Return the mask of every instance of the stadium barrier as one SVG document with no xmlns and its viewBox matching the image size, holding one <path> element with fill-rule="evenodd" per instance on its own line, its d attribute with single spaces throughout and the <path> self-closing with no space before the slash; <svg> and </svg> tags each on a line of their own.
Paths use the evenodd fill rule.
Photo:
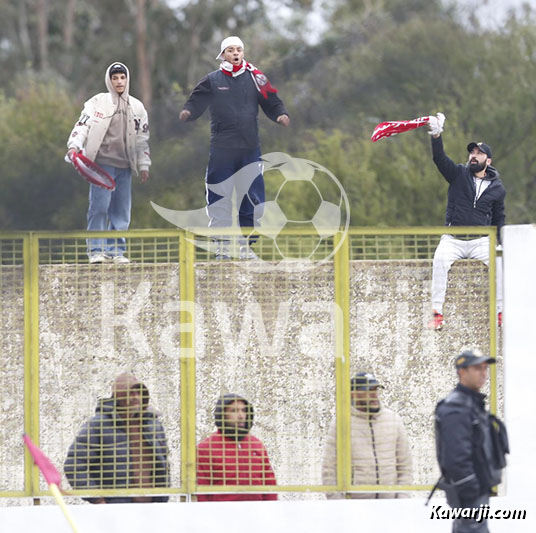
<svg viewBox="0 0 536 533">
<path fill-rule="evenodd" d="M 139 480 L 133 489 L 128 477 L 120 479 L 117 463 L 98 475 L 114 479 L 107 487 L 71 491 L 78 497 L 170 495 L 178 500 L 205 493 L 280 493 L 281 498 L 303 498 L 313 494 L 365 496 L 394 492 L 427 491 L 437 478 L 432 415 L 434 404 L 451 389 L 456 380 L 451 361 L 464 345 L 476 346 L 499 357 L 495 305 L 495 227 L 449 228 L 449 234 L 489 236 L 490 269 L 475 261 L 458 261 L 451 270 L 445 306 L 446 326 L 440 333 L 425 328 L 431 314 L 430 289 L 432 255 L 445 228 L 357 228 L 322 239 L 313 231 L 278 231 L 277 238 L 253 237 L 250 248 L 258 258 L 241 261 L 239 254 L 245 240 L 234 232 L 213 234 L 205 228 L 194 233 L 177 230 L 133 230 L 126 232 L 34 232 L 0 233 L 0 323 L 3 366 L 0 372 L 0 406 L 3 420 L 0 444 L 0 498 L 41 498 L 49 494 L 21 441 L 23 431 L 61 468 L 76 434 L 93 415 L 99 399 L 109 398 L 113 380 L 123 372 L 131 372 L 146 386 L 165 431 L 171 478 L 162 486 L 154 486 L 157 457 L 141 445 L 136 454 L 153 464 L 153 483 Z M 381 403 L 399 414 L 406 428 L 413 457 L 410 484 L 358 484 L 361 458 L 352 457 L 350 378 L 357 372 L 373 372 L 383 386 Z M 215 430 L 213 410 L 218 397 L 233 392 L 247 399 L 256 411 L 251 432 L 263 442 L 277 481 L 275 485 L 199 483 L 196 472 L 196 445 Z M 124 239 L 130 263 L 88 264 L 87 238 Z M 331 421 L 335 421 L 335 482 L 326 483 L 321 470 Z M 490 401 L 492 412 L 501 405 L 501 365 L 491 366 Z M 215 245 L 229 242 L 231 259 L 217 261 Z M 85 453 L 105 453 L 88 440 Z"/>
</svg>

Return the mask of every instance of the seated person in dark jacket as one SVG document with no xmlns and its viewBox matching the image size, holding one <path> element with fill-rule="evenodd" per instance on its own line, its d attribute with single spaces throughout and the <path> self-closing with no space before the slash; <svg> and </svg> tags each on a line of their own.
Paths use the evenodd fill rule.
<svg viewBox="0 0 536 533">
<path fill-rule="evenodd" d="M 469 154 L 467 164 L 455 164 L 444 152 L 441 135 L 445 118 L 441 112 L 436 117 L 430 117 L 430 130 L 434 163 L 449 184 L 446 217 L 446 226 L 496 226 L 498 239 L 500 243 L 500 230 L 505 223 L 504 202 L 506 192 L 499 177 L 499 173 L 492 165 L 492 152 L 490 147 L 482 142 L 470 142 L 466 148 Z M 448 272 L 454 261 L 461 259 L 479 259 L 489 266 L 489 237 L 468 236 L 468 237 L 443 234 L 434 255 L 432 279 L 432 298 L 433 316 L 428 326 L 432 329 L 440 330 L 444 326 L 443 307 L 446 292 Z M 498 325 L 502 323 L 502 261 L 498 258 L 496 262 L 497 298 Z"/>
<path fill-rule="evenodd" d="M 119 375 L 113 385 L 113 393 L 111 398 L 100 400 L 95 415 L 82 427 L 75 440 L 70 446 L 64 466 L 65 473 L 73 489 L 121 489 L 170 487 L 167 444 L 164 429 L 156 413 L 149 406 L 149 392 L 146 386 L 129 373 Z M 91 503 L 130 503 L 163 502 L 168 500 L 168 496 L 133 496 L 84 498 Z"/>
<path fill-rule="evenodd" d="M 276 90 L 261 71 L 244 59 L 244 44 L 238 36 L 231 36 L 223 40 L 217 59 L 221 59 L 220 68 L 204 77 L 194 89 L 179 115 L 180 121 L 195 121 L 209 107 L 211 119 L 211 136 L 209 160 L 206 175 L 206 187 L 207 209 L 210 227 L 232 227 L 232 197 L 236 188 L 239 225 L 243 227 L 254 227 L 262 215 L 262 205 L 265 201 L 265 193 L 258 127 L 258 109 L 259 105 L 270 119 L 286 127 L 290 122 L 287 111 Z M 247 176 L 243 177 L 244 184 L 239 185 L 230 177 L 248 165 Z M 238 256 L 243 259 L 254 258 L 244 239 Z M 216 252 L 220 259 L 228 259 L 228 244 Z"/>
</svg>

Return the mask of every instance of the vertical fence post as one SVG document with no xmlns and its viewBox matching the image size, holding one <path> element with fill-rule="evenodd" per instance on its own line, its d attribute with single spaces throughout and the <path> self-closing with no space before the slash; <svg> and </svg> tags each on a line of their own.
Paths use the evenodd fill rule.
<svg viewBox="0 0 536 533">
<path fill-rule="evenodd" d="M 349 308 L 350 298 L 349 234 L 343 235 L 342 242 L 339 232 L 334 239 L 334 246 L 339 247 L 334 257 L 334 268 L 335 302 L 340 311 L 336 313 L 335 321 L 336 327 L 336 334 L 335 338 L 336 352 L 335 370 L 336 374 L 336 407 L 337 461 L 337 486 L 339 491 L 346 492 L 352 483 L 351 474 L 351 465 L 350 426 L 351 422 L 350 411 L 350 345 Z"/>
<path fill-rule="evenodd" d="M 196 398 L 195 356 L 195 248 L 191 241 L 193 235 L 188 232 L 180 232 L 180 296 L 181 300 L 180 321 L 180 355 L 181 409 L 181 475 L 182 485 L 188 495 L 195 493 L 196 479 Z"/>
<path fill-rule="evenodd" d="M 24 365 L 24 424 L 25 432 L 29 434 L 35 444 L 39 446 L 39 438 L 40 434 L 39 427 L 39 239 L 35 234 L 30 232 L 24 239 L 23 249 L 24 271 L 24 330 L 25 334 L 24 345 L 25 360 Z M 34 465 L 27 450 L 25 450 L 25 494 L 36 497 L 39 491 L 39 469 Z M 34 504 L 39 504 L 39 500 L 34 500 Z"/>
<path fill-rule="evenodd" d="M 28 234 L 23 237 L 23 280 L 24 336 L 24 432 L 32 436 L 31 419 L 31 392 L 32 388 L 31 377 L 31 326 L 32 322 L 31 317 L 31 266 L 30 235 Z M 26 496 L 32 496 L 32 459 L 28 450 L 24 445 L 24 491 Z"/>
</svg>

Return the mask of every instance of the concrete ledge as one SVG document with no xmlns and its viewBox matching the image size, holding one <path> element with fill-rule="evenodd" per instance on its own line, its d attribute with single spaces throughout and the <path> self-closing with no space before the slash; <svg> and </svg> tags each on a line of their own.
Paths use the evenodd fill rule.
<svg viewBox="0 0 536 533">
<path fill-rule="evenodd" d="M 427 508 L 422 500 L 377 500 L 355 501 L 260 502 L 206 503 L 69 506 L 80 533 L 143 533 L 156 530 L 160 533 L 174 533 L 182 531 L 190 533 L 206 533 L 210 531 L 241 533 L 330 533 L 354 533 L 361 530 L 370 533 L 446 533 L 451 531 L 451 520 L 432 518 L 434 511 L 433 506 L 441 506 L 442 511 L 447 509 L 445 501 L 435 497 Z M 0 520 L 3 532 L 35 532 L 37 523 L 39 533 L 67 533 L 71 531 L 59 508 L 54 505 L 53 506 L 0 508 Z M 533 500 L 528 498 L 513 501 L 507 498 L 493 498 L 491 504 L 491 510 L 527 510 L 527 517 L 523 520 L 489 520 L 489 526 L 493 533 L 532 533 L 536 527 L 536 517 Z"/>
</svg>

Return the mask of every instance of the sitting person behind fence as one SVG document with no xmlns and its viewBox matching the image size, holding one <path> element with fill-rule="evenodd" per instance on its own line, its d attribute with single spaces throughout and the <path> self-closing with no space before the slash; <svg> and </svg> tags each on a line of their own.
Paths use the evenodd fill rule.
<svg viewBox="0 0 536 533">
<path fill-rule="evenodd" d="M 254 417 L 253 407 L 247 400 L 235 394 L 226 394 L 219 398 L 214 409 L 214 415 L 217 431 L 199 443 L 197 451 L 197 485 L 276 485 L 276 479 L 265 448 L 261 441 L 250 433 Z M 197 501 L 237 501 L 260 500 L 277 500 L 277 494 L 273 493 L 264 494 L 257 492 L 253 493 L 236 493 L 198 494 Z"/>
<path fill-rule="evenodd" d="M 400 416 L 380 403 L 378 396 L 378 389 L 383 387 L 372 373 L 358 373 L 351 381 L 351 467 L 352 471 L 351 484 L 356 485 L 408 485 L 412 483 L 412 459 L 405 426 Z M 324 485 L 337 485 L 337 475 L 336 420 L 330 426 L 325 447 L 322 468 L 322 477 Z M 408 497 L 405 493 L 382 493 L 358 492 L 346 495 L 350 498 L 387 498 Z M 328 499 L 344 498 L 344 493 L 326 493 Z"/>
<path fill-rule="evenodd" d="M 70 448 L 64 466 L 66 476 L 72 488 L 84 490 L 99 489 L 120 489 L 170 487 L 167 444 L 164 429 L 156 413 L 149 405 L 149 392 L 146 386 L 129 373 L 119 375 L 113 385 L 112 397 L 100 400 L 96 409 L 96 414 L 84 424 Z M 135 496 L 87 497 L 83 499 L 91 503 L 144 503 L 169 501 L 167 496 Z"/>
</svg>

